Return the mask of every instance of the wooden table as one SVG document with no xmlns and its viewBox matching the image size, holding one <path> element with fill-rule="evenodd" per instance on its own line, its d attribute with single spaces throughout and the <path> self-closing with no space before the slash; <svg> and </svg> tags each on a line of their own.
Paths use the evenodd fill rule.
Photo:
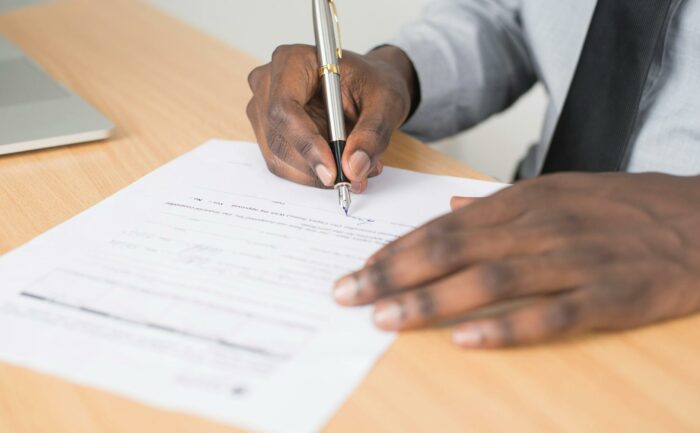
<svg viewBox="0 0 700 433">
<path fill-rule="evenodd" d="M 55 77 L 63 81 L 117 124 L 112 140 L 0 158 L 0 253 L 7 252 L 94 204 L 167 161 L 212 137 L 249 140 L 255 139 L 243 110 L 250 96 L 245 79 L 248 71 L 259 62 L 136 0 L 69 0 L 52 2 L 0 15 L 0 33 L 25 50 Z M 403 334 L 327 426 L 327 432 L 442 432 L 667 432 L 700 431 L 700 316 L 622 334 L 589 337 L 535 348 L 488 352 L 458 351 L 452 347 L 447 330 L 430 330 Z M 238 431 L 189 415 L 160 411 L 113 395 L 9 365 L 0 363 L 0 433 L 188 432 L 209 433 Z M 477 173 L 405 136 L 397 134 L 385 159 L 386 164 L 435 173 L 480 177 Z"/>
</svg>

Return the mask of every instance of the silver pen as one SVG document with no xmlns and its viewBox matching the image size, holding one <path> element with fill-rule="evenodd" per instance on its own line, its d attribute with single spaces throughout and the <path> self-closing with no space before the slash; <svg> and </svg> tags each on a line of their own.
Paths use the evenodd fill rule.
<svg viewBox="0 0 700 433">
<path fill-rule="evenodd" d="M 318 54 L 319 68 L 319 75 L 321 79 L 328 120 L 330 145 L 336 164 L 337 174 L 334 187 L 338 192 L 340 205 L 347 216 L 349 210 L 351 199 L 349 188 L 351 184 L 343 172 L 342 167 L 342 157 L 346 141 L 346 135 L 342 99 L 340 88 L 340 60 L 342 56 L 342 50 L 338 18 L 334 0 L 312 0 L 312 5 L 316 45 Z"/>
</svg>

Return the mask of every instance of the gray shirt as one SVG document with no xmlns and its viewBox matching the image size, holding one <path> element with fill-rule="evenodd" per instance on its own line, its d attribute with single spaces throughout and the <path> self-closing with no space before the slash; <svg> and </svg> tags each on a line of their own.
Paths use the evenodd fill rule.
<svg viewBox="0 0 700 433">
<path fill-rule="evenodd" d="M 523 166 L 522 174 L 528 178 L 539 173 L 575 71 L 597 0 L 438 0 L 430 4 L 419 21 L 406 27 L 388 43 L 402 48 L 414 62 L 421 88 L 421 103 L 402 129 L 427 140 L 438 139 L 464 130 L 506 108 L 538 81 L 544 83 L 550 100 L 540 143 L 530 149 Z M 700 0 L 677 0 L 678 4 L 666 35 L 663 53 L 656 59 L 646 84 L 627 168 L 629 172 L 656 171 L 680 175 L 700 175 Z"/>
</svg>

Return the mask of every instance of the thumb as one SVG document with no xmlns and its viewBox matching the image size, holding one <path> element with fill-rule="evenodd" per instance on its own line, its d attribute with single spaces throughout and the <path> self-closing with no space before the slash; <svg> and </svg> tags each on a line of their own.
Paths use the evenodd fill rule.
<svg viewBox="0 0 700 433">
<path fill-rule="evenodd" d="M 342 165 L 345 174 L 354 182 L 365 180 L 378 163 L 379 159 L 386 149 L 395 130 L 399 128 L 405 117 L 407 109 L 403 109 L 402 105 L 396 102 L 396 98 L 383 89 L 376 89 L 372 91 L 367 91 L 360 97 L 361 103 L 361 110 L 356 123 L 352 129 L 346 143 Z"/>
<path fill-rule="evenodd" d="M 352 181 L 357 182 L 365 180 L 379 161 L 380 157 L 384 152 L 389 143 L 394 127 L 380 117 L 366 114 L 361 114 L 359 119 L 349 135 L 344 152 L 344 156 L 342 164 L 344 172 Z"/>
</svg>

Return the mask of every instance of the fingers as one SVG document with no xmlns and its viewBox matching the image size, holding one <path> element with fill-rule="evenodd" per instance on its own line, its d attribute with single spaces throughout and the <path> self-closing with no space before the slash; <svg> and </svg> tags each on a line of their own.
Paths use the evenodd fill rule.
<svg viewBox="0 0 700 433">
<path fill-rule="evenodd" d="M 378 327 L 385 330 L 394 331 L 416 328 L 436 321 L 449 319 L 480 307 L 501 301 L 535 295 L 542 295 L 567 290 L 588 283 L 592 277 L 592 273 L 588 270 L 591 266 L 601 267 L 598 259 L 557 253 L 549 255 L 526 257 L 520 257 L 477 265 L 438 281 L 410 291 L 378 301 L 375 306 L 374 321 Z"/>
<path fill-rule="evenodd" d="M 326 140 L 319 133 L 317 127 L 301 106 L 280 100 L 268 114 L 269 124 L 265 131 L 265 142 L 271 153 L 281 160 L 292 163 L 295 159 L 301 164 L 305 164 L 311 172 L 315 174 L 323 185 L 327 187 L 332 186 L 336 177 L 336 170 L 332 154 Z"/>
<path fill-rule="evenodd" d="M 359 120 L 352 130 L 346 144 L 343 160 L 343 169 L 346 175 L 353 181 L 360 181 L 366 179 L 377 163 L 379 158 L 388 145 L 393 132 L 398 125 L 393 124 L 385 120 L 380 113 L 367 112 L 363 111 L 360 116 Z"/>
<path fill-rule="evenodd" d="M 456 196 L 451 198 L 450 202 L 450 206 L 453 211 L 467 206 L 479 200 L 479 197 L 460 197 Z"/>
<path fill-rule="evenodd" d="M 329 187 L 335 181 L 337 169 L 327 139 L 327 122 L 323 99 L 321 94 L 315 49 L 309 46 L 295 45 L 279 47 L 275 50 L 271 63 L 255 69 L 248 77 L 253 96 L 247 111 L 268 166 L 275 174 L 304 184 Z M 347 53 L 343 60 L 342 92 L 345 115 L 350 130 L 341 164 L 345 173 L 352 182 L 352 188 L 355 193 L 365 191 L 368 178 L 380 174 L 382 167 L 379 159 L 387 146 L 394 130 L 398 128 L 408 113 L 411 99 L 406 80 L 396 72 L 396 66 L 384 59 Z"/>
<path fill-rule="evenodd" d="M 295 45 L 276 48 L 270 64 L 255 69 L 248 77 L 253 96 L 247 111 L 269 167 L 278 175 L 304 184 L 329 187 L 334 183 L 337 169 L 328 141 L 326 112 L 320 86 L 315 48 L 309 46 Z M 387 146 L 394 130 L 398 128 L 410 109 L 411 97 L 403 69 L 397 74 L 397 66 L 384 56 L 389 54 L 385 49 L 383 55 L 362 56 L 349 52 L 343 57 L 341 90 L 346 121 L 350 130 L 341 164 L 345 173 L 352 182 L 354 192 L 362 192 L 366 187 L 367 179 L 381 172 L 380 157 Z"/>
<path fill-rule="evenodd" d="M 264 143 L 259 143 L 259 147 L 264 158 L 269 171 L 277 176 L 300 184 L 318 187 L 324 186 L 301 158 L 298 154 L 293 156 L 288 160 L 283 160 L 271 153 L 270 149 Z"/>
<path fill-rule="evenodd" d="M 317 92 L 319 82 L 316 55 L 313 47 L 302 45 L 288 45 L 277 47 L 273 52 L 270 67 L 271 82 L 270 95 L 273 101 L 293 102 L 302 106 L 309 102 Z"/>
<path fill-rule="evenodd" d="M 444 278 L 459 270 L 481 262 L 501 260 L 524 255 L 545 253 L 559 246 L 564 238 L 555 233 L 549 233 L 547 228 L 525 228 L 505 230 L 500 228 L 488 228 L 469 232 L 449 232 L 427 235 L 423 240 L 408 248 L 404 248 L 381 257 L 361 269 L 338 280 L 334 290 L 336 301 L 344 305 L 361 305 L 373 302 L 380 298 L 407 289 L 424 285 L 438 279 Z"/>
<path fill-rule="evenodd" d="M 268 170 L 275 175 L 292 181 L 301 184 L 320 187 L 323 186 L 316 176 L 298 153 L 290 154 L 288 160 L 281 159 L 272 152 L 267 144 L 263 127 L 261 123 L 252 122 L 260 150 L 266 163 Z M 251 120 L 257 118 L 255 111 L 259 108 L 249 103 L 248 110 L 248 115 Z"/>
<path fill-rule="evenodd" d="M 257 139 L 270 170 L 277 175 L 299 183 L 317 186 L 332 186 L 336 176 L 333 157 L 317 123 L 310 116 L 305 107 L 317 92 L 319 84 L 315 66 L 315 52 L 312 47 L 298 45 L 280 47 L 274 51 L 271 64 L 255 69 L 249 76 L 249 83 L 253 93 L 253 98 L 249 104 L 247 112 L 256 133 Z"/>
<path fill-rule="evenodd" d="M 268 114 L 267 143 L 273 153 L 282 160 L 289 160 L 288 152 L 296 151 L 314 172 L 325 186 L 332 186 L 336 176 L 335 163 L 326 139 L 322 136 L 317 126 L 304 108 L 318 91 L 319 82 L 316 64 L 316 53 L 311 47 L 298 45 L 276 48 L 271 65 L 270 103 Z"/>
<path fill-rule="evenodd" d="M 388 244 L 372 255 L 367 261 L 368 265 L 406 249 L 428 245 L 437 238 L 449 236 L 454 232 L 462 230 L 476 230 L 498 225 L 504 225 L 518 218 L 523 212 L 521 206 L 509 198 L 513 195 L 509 188 L 492 196 L 473 201 L 471 205 L 459 209 L 436 219 L 422 226 L 410 233 Z"/>
<path fill-rule="evenodd" d="M 562 294 L 493 316 L 468 322 L 457 326 L 453 333 L 453 340 L 456 345 L 465 348 L 498 348 L 542 342 L 553 338 L 585 331 L 591 328 L 593 322 L 593 315 L 584 291 L 577 291 Z"/>
</svg>

